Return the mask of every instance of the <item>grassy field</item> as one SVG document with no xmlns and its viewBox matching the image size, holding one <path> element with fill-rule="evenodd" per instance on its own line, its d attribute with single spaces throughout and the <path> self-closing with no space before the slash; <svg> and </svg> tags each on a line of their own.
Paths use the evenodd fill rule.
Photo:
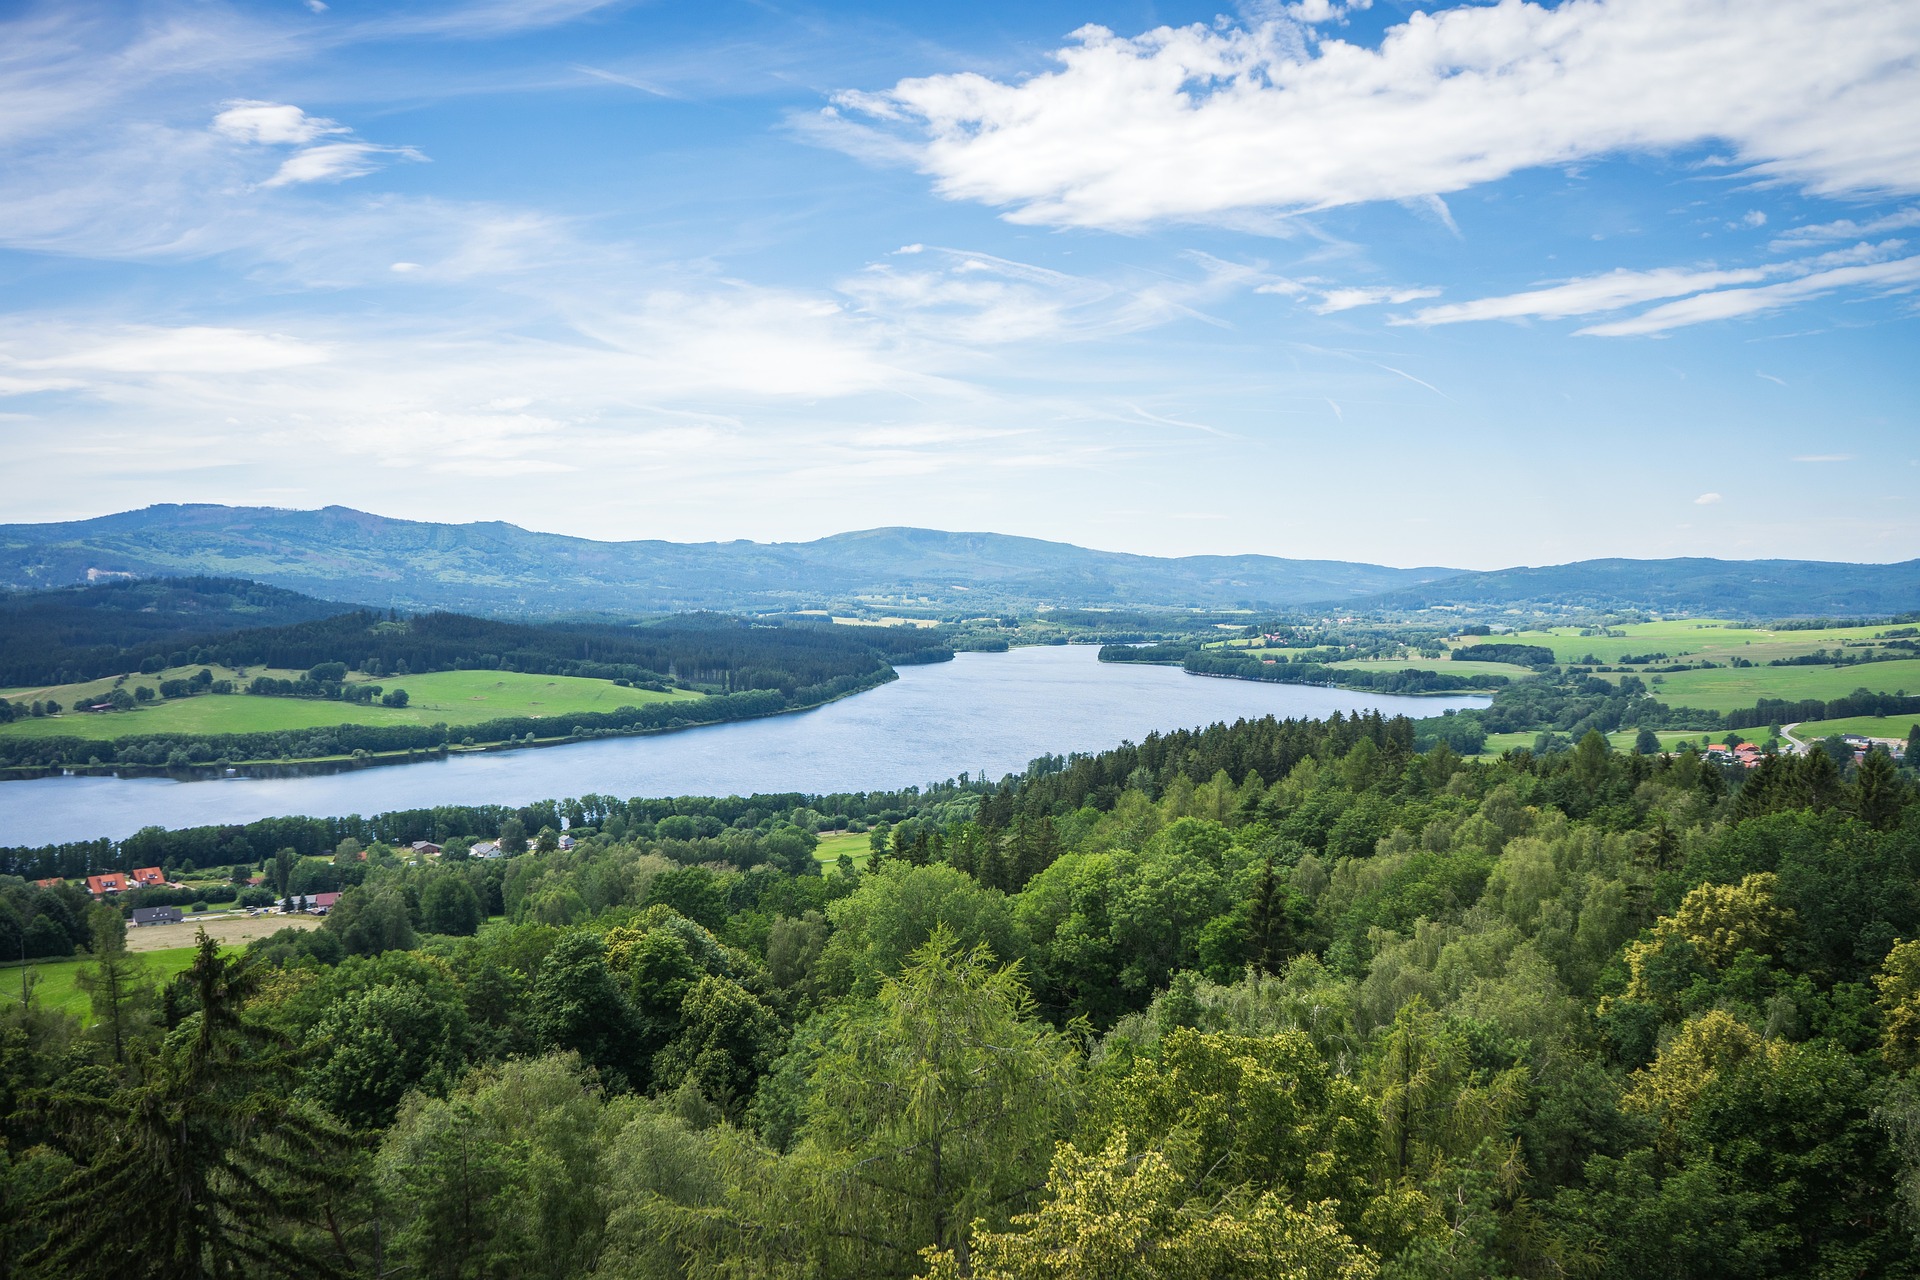
<svg viewBox="0 0 1920 1280">
<path fill-rule="evenodd" d="M 1845 696 L 1862 687 L 1878 692 L 1920 692 L 1920 658 L 1837 667 L 1819 666 L 1720 668 L 1666 674 L 1656 683 L 1648 676 L 1649 692 L 1670 706 L 1690 706 L 1719 712 L 1752 706 L 1762 698 L 1829 700 Z"/>
<path fill-rule="evenodd" d="M 1905 740 L 1916 724 L 1920 724 L 1920 715 L 1909 714 L 1904 716 L 1878 717 L 1857 717 L 1802 723 L 1794 729 L 1793 736 L 1805 741 L 1837 734 L 1856 734 L 1873 738 L 1888 738 Z"/>
<path fill-rule="evenodd" d="M 85 1021 L 90 1021 L 89 999 L 75 981 L 78 972 L 92 963 L 88 956 L 72 959 L 34 963 L 24 968 L 16 961 L 0 970 L 0 999 L 18 1000 L 29 967 L 34 976 L 38 998 L 44 1006 L 66 1012 Z M 195 949 L 189 946 L 143 953 L 142 959 L 148 977 L 163 983 L 192 964 Z M 138 930 L 129 930 L 130 936 Z"/>
<path fill-rule="evenodd" d="M 1531 749 L 1538 736 L 1538 731 L 1489 734 L 1482 757 L 1496 757 L 1511 749 L 1520 748 Z M 1717 739 L 1717 735 L 1711 735 L 1698 731 L 1658 731 L 1656 735 L 1663 751 L 1675 750 L 1687 743 L 1699 745 L 1708 738 Z M 1631 752 L 1638 734 L 1638 729 L 1618 731 L 1607 736 L 1615 751 Z M 1745 736 L 1753 736 L 1750 730 Z"/>
<path fill-rule="evenodd" d="M 1753 650 L 1764 649 L 1766 658 L 1802 656 L 1820 648 L 1832 648 L 1844 642 L 1874 639 L 1892 628 L 1883 625 L 1802 631 L 1778 631 L 1709 619 L 1686 619 L 1634 624 L 1616 628 L 1623 636 L 1581 636 L 1578 628 L 1518 632 L 1468 640 L 1456 648 L 1485 643 L 1520 643 L 1550 648 L 1560 663 L 1577 662 L 1589 655 L 1606 664 L 1617 663 L 1621 657 L 1663 651 L 1675 660 L 1683 658 L 1723 660 L 1736 656 L 1763 661 Z"/>
<path fill-rule="evenodd" d="M 55 717 L 22 719 L 0 726 L 0 734 L 31 737 L 64 735 L 100 740 L 155 733 L 203 734 L 296 731 L 350 723 L 365 725 L 430 725 L 441 722 L 457 727 L 503 717 L 559 717 L 704 696 L 684 689 L 657 693 L 586 678 L 475 670 L 441 672 L 386 678 L 377 682 L 385 689 L 406 688 L 410 701 L 404 708 L 309 699 L 212 694 L 148 704 L 130 712 L 70 713 Z M 38 691 L 70 705 L 89 691 L 96 697 L 113 683 L 104 682 Z M 7 691 L 6 696 L 17 701 L 32 691 Z M 160 677 L 141 677 L 128 685 L 156 680 Z"/>
<path fill-rule="evenodd" d="M 1394 671 L 1413 669 L 1461 676 L 1480 675 L 1505 675 L 1516 679 L 1530 677 L 1536 674 L 1532 669 L 1516 664 L 1469 660 L 1411 658 L 1407 659 L 1354 659 L 1329 664 L 1332 668 L 1339 669 Z"/>
<path fill-rule="evenodd" d="M 833 866 L 843 852 L 863 864 L 870 847 L 870 832 L 848 832 L 822 835 L 814 856 L 824 866 Z"/>
</svg>

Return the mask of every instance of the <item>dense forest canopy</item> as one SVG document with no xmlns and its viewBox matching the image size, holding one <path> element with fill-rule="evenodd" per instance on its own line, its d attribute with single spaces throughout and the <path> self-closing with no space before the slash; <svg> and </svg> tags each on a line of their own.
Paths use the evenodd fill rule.
<svg viewBox="0 0 1920 1280">
<path fill-rule="evenodd" d="M 146 656 L 194 645 L 224 633 L 287 626 L 351 611 L 352 607 L 237 578 L 172 577 L 114 581 L 49 591 L 0 594 L 0 686 L 64 683 L 137 669 Z"/>
<path fill-rule="evenodd" d="M 299 669 L 336 661 L 370 673 L 488 667 L 545 673 L 680 679 L 741 690 L 815 684 L 843 675 L 868 673 L 887 661 L 922 661 L 943 647 L 940 638 L 917 629 L 831 627 L 824 620 L 795 618 L 750 622 L 718 615 L 694 614 L 636 624 L 583 622 L 530 624 L 440 612 L 404 617 L 391 611 L 351 610 L 240 581 L 200 579 L 190 600 L 219 602 L 259 593 L 266 608 L 304 603 L 301 620 L 270 626 L 233 622 L 266 612 L 210 608 L 144 614 L 138 602 L 164 593 L 170 601 L 185 593 L 167 587 L 171 580 L 0 598 L 0 685 L 53 684 L 193 663 Z"/>
<path fill-rule="evenodd" d="M 1773 757 L 1749 775 L 1694 756 L 1621 754 L 1592 732 L 1570 750 L 1465 762 L 1444 744 L 1420 752 L 1411 721 L 1340 717 L 1320 722 L 1257 721 L 1156 737 L 1097 755 L 1039 760 L 1021 777 L 884 796 L 651 801 L 590 797 L 520 810 L 456 810 L 143 836 L 99 856 L 193 857 L 266 877 L 268 894 L 344 889 L 321 928 L 286 930 L 239 955 L 205 947 L 178 979 L 159 985 L 125 944 L 120 910 L 13 878 L 0 887 L 0 933 L 83 949 L 90 1016 L 76 1020 L 28 999 L 0 1011 L 0 1262 L 18 1275 L 1197 1277 L 1911 1276 L 1920 1254 L 1920 809 L 1913 774 L 1884 755 Z M 818 833 L 859 825 L 862 850 L 817 873 Z M 467 859 L 476 835 L 501 839 L 508 857 Z M 413 858 L 408 838 L 443 842 L 439 859 Z"/>
</svg>

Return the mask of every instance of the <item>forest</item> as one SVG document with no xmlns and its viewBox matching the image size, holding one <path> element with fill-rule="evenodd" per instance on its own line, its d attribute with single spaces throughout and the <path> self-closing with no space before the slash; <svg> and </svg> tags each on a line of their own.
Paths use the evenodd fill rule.
<svg viewBox="0 0 1920 1280">
<path fill-rule="evenodd" d="M 17 878 L 0 881 L 6 928 L 84 937 L 89 1017 L 71 1018 L 26 995 L 0 1015 L 0 1274 L 10 1276 L 753 1277 L 1846 1277 L 1914 1275 L 1920 1244 L 1920 803 L 1913 775 L 1883 754 L 1773 757 L 1748 775 L 1691 754 L 1620 754 L 1592 731 L 1569 750 L 1467 762 L 1444 744 L 1418 751 L 1411 721 L 1370 717 L 1222 724 L 1036 765 L 1020 776 L 888 796 L 677 802 L 586 798 L 523 810 L 416 811 L 346 829 L 292 818 L 273 828 L 136 840 L 265 873 L 277 891 L 326 874 L 346 890 L 325 923 L 226 952 L 206 941 L 178 979 L 158 984 L 127 945 L 122 911 Z M 864 854 L 817 867 L 818 831 L 865 826 Z M 509 857 L 464 858 L 467 836 L 503 836 Z M 439 859 L 413 858 L 406 836 L 443 841 Z"/>
</svg>

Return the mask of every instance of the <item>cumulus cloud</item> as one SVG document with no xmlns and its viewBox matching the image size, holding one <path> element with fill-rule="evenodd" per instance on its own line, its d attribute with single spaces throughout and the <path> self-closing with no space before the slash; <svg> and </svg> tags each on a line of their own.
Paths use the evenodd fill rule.
<svg viewBox="0 0 1920 1280">
<path fill-rule="evenodd" d="M 1716 492 L 1708 492 L 1700 495 L 1694 500 L 1694 504 L 1703 506 L 1719 504 L 1723 501 L 1722 495 Z"/>
<path fill-rule="evenodd" d="M 1734 0 L 1574 0 L 1554 8 L 1508 1 L 1412 16 L 1368 50 L 1281 16 L 1239 27 L 1160 28 L 1130 39 L 1091 25 L 1055 54 L 1059 69 L 1011 83 L 968 72 L 907 79 L 880 93 L 844 92 L 818 120 L 819 136 L 877 156 L 902 146 L 944 196 L 1001 206 L 1014 222 L 1129 228 L 1162 221 L 1223 220 L 1255 210 L 1305 211 L 1378 200 L 1420 201 L 1528 169 L 1627 151 L 1662 151 L 1715 141 L 1756 178 L 1790 182 L 1818 195 L 1920 192 L 1920 135 L 1909 124 L 1920 83 L 1920 8 L 1836 0 L 1789 0 L 1758 6 Z"/>
</svg>

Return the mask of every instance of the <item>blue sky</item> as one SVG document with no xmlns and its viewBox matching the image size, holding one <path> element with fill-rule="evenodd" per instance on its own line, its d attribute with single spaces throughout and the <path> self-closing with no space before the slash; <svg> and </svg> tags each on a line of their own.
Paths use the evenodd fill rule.
<svg viewBox="0 0 1920 1280">
<path fill-rule="evenodd" d="M 1591 0 L 1419 10 L 1401 3 L 825 5 L 539 0 L 107 3 L 0 5 L 0 424 L 11 465 L 4 520 L 63 520 L 162 501 L 353 507 L 430 520 L 498 519 L 587 537 L 788 540 L 886 524 L 997 530 L 1154 554 L 1239 552 L 1488 568 L 1618 554 L 1902 560 L 1920 553 L 1920 7 L 1818 0 Z"/>
</svg>

